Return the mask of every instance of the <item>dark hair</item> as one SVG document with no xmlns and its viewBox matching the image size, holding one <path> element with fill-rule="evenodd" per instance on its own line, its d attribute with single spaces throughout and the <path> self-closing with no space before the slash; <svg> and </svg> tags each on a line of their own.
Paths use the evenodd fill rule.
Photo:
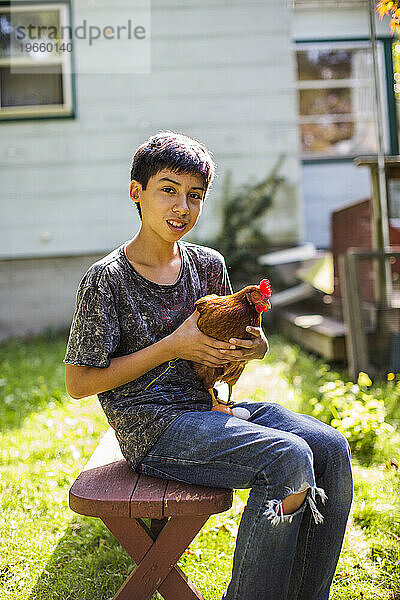
<svg viewBox="0 0 400 600">
<path fill-rule="evenodd" d="M 200 142 L 183 134 L 169 131 L 161 131 L 151 137 L 138 147 L 133 157 L 131 171 L 131 180 L 137 180 L 145 191 L 150 178 L 162 170 L 167 169 L 178 173 L 201 174 L 207 192 L 210 187 L 215 174 L 215 166 L 210 151 Z M 137 209 L 141 218 L 140 202 L 135 202 Z"/>
</svg>

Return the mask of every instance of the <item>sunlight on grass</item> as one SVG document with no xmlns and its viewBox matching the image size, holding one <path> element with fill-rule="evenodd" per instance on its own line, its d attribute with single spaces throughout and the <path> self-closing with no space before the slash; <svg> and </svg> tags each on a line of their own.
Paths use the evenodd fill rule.
<svg viewBox="0 0 400 600">
<path fill-rule="evenodd" d="M 68 490 L 92 453 L 108 424 L 96 398 L 73 400 L 64 391 L 62 360 L 65 344 L 65 337 L 0 344 L 0 494 L 1 498 L 0 535 L 0 600 L 110 600 L 135 565 L 100 520 L 77 515 L 68 508 Z M 383 460 L 362 466 L 354 456 L 355 497 L 344 545 L 331 593 L 331 599 L 400 600 L 399 558 L 400 525 L 398 500 L 400 496 L 399 473 Z M 179 561 L 180 565 L 193 580 L 208 600 L 220 600 L 229 582 L 236 535 L 249 490 L 236 490 L 232 508 L 224 513 L 212 516 Z M 279 402 L 294 410 L 303 402 L 305 394 L 312 393 L 313 375 L 321 366 L 293 348 L 280 338 L 274 336 L 269 359 L 250 363 L 235 389 L 235 401 L 246 398 Z"/>
</svg>

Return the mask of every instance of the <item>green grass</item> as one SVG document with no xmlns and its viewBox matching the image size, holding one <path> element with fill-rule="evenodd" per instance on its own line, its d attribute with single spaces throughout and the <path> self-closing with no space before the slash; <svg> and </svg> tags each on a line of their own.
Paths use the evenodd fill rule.
<svg viewBox="0 0 400 600">
<path fill-rule="evenodd" d="M 61 335 L 0 343 L 0 491 L 2 509 L 0 515 L 0 600 L 7 600 L 104 600 L 111 599 L 133 567 L 132 561 L 99 520 L 76 515 L 68 508 L 68 490 L 107 428 L 107 422 L 95 397 L 75 401 L 65 393 L 63 359 L 66 338 Z M 331 593 L 331 599 L 400 600 L 399 552 L 400 530 L 399 510 L 395 500 L 400 497 L 399 472 L 388 467 L 386 453 L 380 462 L 378 455 L 369 466 L 361 465 L 354 456 L 355 498 L 343 549 Z M 326 370 L 323 363 L 277 336 L 272 336 L 270 353 L 265 360 L 250 363 L 235 389 L 235 400 L 245 397 L 281 402 L 295 411 L 320 383 L 322 370 L 328 380 L 332 372 Z M 209 600 L 219 600 L 229 581 L 236 533 L 248 491 L 235 491 L 233 508 L 225 513 L 211 517 L 178 563 Z M 389 386 L 391 411 L 389 417 L 394 424 L 399 410 Z M 390 445 L 385 451 L 397 456 L 398 448 Z"/>
</svg>

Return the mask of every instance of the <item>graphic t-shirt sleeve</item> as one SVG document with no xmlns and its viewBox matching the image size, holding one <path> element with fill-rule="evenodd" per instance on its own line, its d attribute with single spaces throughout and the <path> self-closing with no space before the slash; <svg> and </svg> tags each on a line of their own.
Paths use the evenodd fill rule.
<svg viewBox="0 0 400 600">
<path fill-rule="evenodd" d="M 64 362 L 77 365 L 99 367 L 107 367 L 110 363 L 110 354 L 117 348 L 120 336 L 120 329 L 113 295 L 107 282 L 86 284 L 83 278 L 77 292 L 75 312 L 73 318 Z"/>
</svg>

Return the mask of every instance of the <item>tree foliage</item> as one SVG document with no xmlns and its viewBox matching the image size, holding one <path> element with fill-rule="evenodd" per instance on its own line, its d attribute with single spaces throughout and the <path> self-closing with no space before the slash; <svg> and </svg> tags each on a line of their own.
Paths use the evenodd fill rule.
<svg viewBox="0 0 400 600">
<path fill-rule="evenodd" d="M 392 34 L 400 32 L 400 0 L 394 0 L 396 1 L 388 0 L 382 0 L 377 2 L 376 13 L 377 11 L 382 21 L 383 15 L 390 15 L 391 17 L 390 27 Z"/>
<path fill-rule="evenodd" d="M 280 155 L 267 177 L 260 182 L 252 185 L 246 184 L 239 187 L 233 187 L 231 173 L 228 173 L 225 179 L 221 204 L 222 218 L 221 229 L 217 236 L 210 244 L 219 249 L 221 253 L 225 256 L 233 286 L 235 287 L 254 281 L 259 277 L 263 277 L 263 269 L 258 262 L 258 257 L 266 253 L 271 246 L 267 236 L 262 231 L 262 217 L 271 206 L 279 186 L 286 180 L 278 174 L 285 155 Z"/>
</svg>

